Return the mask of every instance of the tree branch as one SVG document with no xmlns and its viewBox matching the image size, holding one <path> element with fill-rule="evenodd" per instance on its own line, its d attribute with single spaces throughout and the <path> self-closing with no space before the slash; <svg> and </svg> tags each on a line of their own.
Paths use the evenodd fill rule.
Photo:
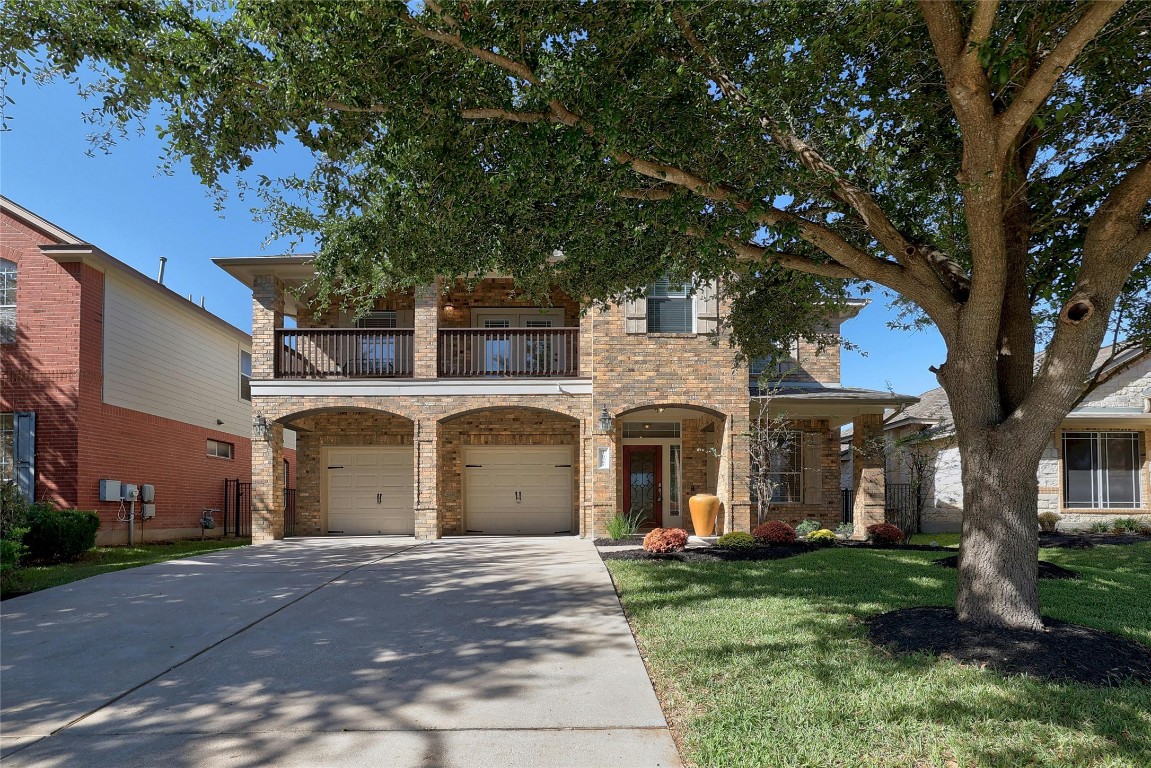
<svg viewBox="0 0 1151 768">
<path fill-rule="evenodd" d="M 994 23 L 994 18 L 999 6 L 999 0 L 978 0 L 975 9 L 971 26 L 968 32 L 963 53 L 977 51 L 985 43 L 989 36 Z"/>
<path fill-rule="evenodd" d="M 1035 72 L 1028 80 L 1006 111 L 997 116 L 997 144 L 1001 153 L 1013 144 L 1021 131 L 1048 97 L 1065 70 L 1071 65 L 1085 46 L 1089 43 L 1124 4 L 1126 0 L 1095 0 L 1080 19 L 1047 56 L 1039 64 Z"/>
</svg>

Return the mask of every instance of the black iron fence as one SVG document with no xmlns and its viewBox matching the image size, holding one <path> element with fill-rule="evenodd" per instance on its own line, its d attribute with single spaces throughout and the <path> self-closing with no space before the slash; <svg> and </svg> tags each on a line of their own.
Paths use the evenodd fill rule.
<svg viewBox="0 0 1151 768">
<path fill-rule="evenodd" d="M 913 511 L 913 499 L 911 485 L 906 483 L 885 483 L 885 508 L 889 519 L 893 518 L 906 521 Z"/>
<path fill-rule="evenodd" d="M 243 481 L 236 479 L 225 479 L 223 511 L 223 536 L 246 537 L 251 536 L 251 507 L 252 483 Z M 285 491 L 285 536 L 296 536 L 296 489 L 288 487 Z"/>
<path fill-rule="evenodd" d="M 285 494 L 284 537 L 291 537 L 296 535 L 296 489 L 292 488 L 287 488 Z"/>
<path fill-rule="evenodd" d="M 843 488 L 841 491 L 841 522 L 850 525 L 853 521 L 854 491 L 850 488 Z"/>
</svg>

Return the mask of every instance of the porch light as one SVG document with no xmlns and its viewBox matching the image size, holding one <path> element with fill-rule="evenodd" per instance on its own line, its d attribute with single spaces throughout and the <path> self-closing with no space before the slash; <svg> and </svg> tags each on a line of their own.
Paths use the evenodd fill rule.
<svg viewBox="0 0 1151 768">
<path fill-rule="evenodd" d="M 610 433 L 612 429 L 612 419 L 606 407 L 601 410 L 601 413 L 599 419 L 599 429 L 601 433 Z"/>
<path fill-rule="evenodd" d="M 261 439 L 267 441 L 269 437 L 270 432 L 267 420 L 263 414 L 257 414 L 254 419 L 253 424 L 254 433 Z"/>
</svg>

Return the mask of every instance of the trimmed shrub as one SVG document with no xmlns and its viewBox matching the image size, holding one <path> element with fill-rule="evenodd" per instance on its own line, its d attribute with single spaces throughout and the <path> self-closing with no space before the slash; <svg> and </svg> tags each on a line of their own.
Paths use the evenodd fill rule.
<svg viewBox="0 0 1151 768">
<path fill-rule="evenodd" d="M 681 551 L 685 549 L 689 537 L 685 530 L 677 528 L 656 528 L 646 535 L 643 542 L 643 548 L 647 551 L 652 553 L 661 554 Z"/>
<path fill-rule="evenodd" d="M 819 546 L 829 546 L 833 544 L 838 540 L 835 533 L 828 529 L 819 529 L 807 535 L 806 540 Z"/>
<path fill-rule="evenodd" d="M 1057 524 L 1062 517 L 1059 513 L 1052 511 L 1046 511 L 1038 514 L 1038 521 L 1041 530 L 1045 532 L 1056 532 Z"/>
<path fill-rule="evenodd" d="M 1111 529 L 1110 525 L 1106 522 L 1102 521 L 1096 521 L 1091 523 L 1088 529 L 1089 532 L 1099 534 L 1108 533 Z"/>
<path fill-rule="evenodd" d="M 880 523 L 867 526 L 867 530 L 868 535 L 874 543 L 884 545 L 894 545 L 902 542 L 904 538 L 903 532 L 897 527 L 891 524 L 885 523 Z"/>
<path fill-rule="evenodd" d="M 797 537 L 802 538 L 806 537 L 809 534 L 822 528 L 821 522 L 811 519 L 805 519 L 796 526 L 795 525 L 794 531 Z"/>
<path fill-rule="evenodd" d="M 793 543 L 796 538 L 795 530 L 790 526 L 780 521 L 771 521 L 757 526 L 752 533 L 753 537 L 759 542 L 769 544 L 784 544 Z"/>
<path fill-rule="evenodd" d="M 749 533 L 741 531 L 732 531 L 721 536 L 716 543 L 716 547 L 723 549 L 750 549 L 757 545 L 754 537 Z"/>
<path fill-rule="evenodd" d="M 28 513 L 28 532 L 23 538 L 33 559 L 68 562 L 76 560 L 85 552 L 94 547 L 97 533 L 100 525 L 99 517 L 95 512 L 75 510 L 58 510 L 48 503 L 33 504 Z"/>
</svg>

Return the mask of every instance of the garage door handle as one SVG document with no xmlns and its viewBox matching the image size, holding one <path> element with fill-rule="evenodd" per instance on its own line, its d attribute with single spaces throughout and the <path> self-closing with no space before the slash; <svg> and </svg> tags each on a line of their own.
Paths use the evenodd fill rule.
<svg viewBox="0 0 1151 768">
<path fill-rule="evenodd" d="M 377 504 L 381 504 L 382 502 L 382 493 L 378 493 L 377 496 Z"/>
<path fill-rule="evenodd" d="M 522 502 L 522 492 L 520 491 L 515 491 L 515 499 L 518 503 Z"/>
</svg>

